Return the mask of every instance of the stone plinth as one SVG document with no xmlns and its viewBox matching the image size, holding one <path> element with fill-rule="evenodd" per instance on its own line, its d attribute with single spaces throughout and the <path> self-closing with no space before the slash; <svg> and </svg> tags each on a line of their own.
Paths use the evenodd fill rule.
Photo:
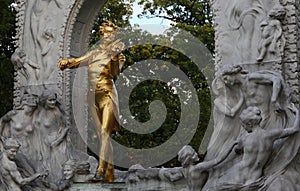
<svg viewBox="0 0 300 191">
<path fill-rule="evenodd" d="M 74 183 L 71 188 L 70 191 L 127 191 L 127 187 L 125 183 Z"/>
</svg>

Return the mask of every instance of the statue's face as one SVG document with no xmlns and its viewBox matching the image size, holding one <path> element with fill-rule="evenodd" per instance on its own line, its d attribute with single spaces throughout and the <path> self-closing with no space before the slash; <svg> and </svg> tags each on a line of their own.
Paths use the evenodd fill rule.
<svg viewBox="0 0 300 191">
<path fill-rule="evenodd" d="M 33 106 L 25 104 L 23 107 L 25 113 L 30 113 L 34 111 L 35 107 L 36 106 Z"/>
<path fill-rule="evenodd" d="M 256 106 L 260 107 L 263 105 L 269 104 L 272 92 L 272 87 L 267 85 L 261 84 L 259 84 L 255 82 L 250 80 L 247 85 L 247 88 L 245 94 L 246 105 L 249 106 Z M 263 107 L 262 109 L 268 109 L 264 107 Z"/>
<path fill-rule="evenodd" d="M 113 33 L 114 31 L 113 27 L 106 26 L 104 29 L 104 35 L 103 33 L 104 38 L 110 37 Z"/>
<path fill-rule="evenodd" d="M 252 132 L 252 127 L 253 129 L 254 124 L 249 121 L 247 122 L 243 122 L 242 125 L 245 130 L 249 133 Z"/>
<path fill-rule="evenodd" d="M 18 148 L 10 148 L 6 150 L 7 157 L 11 160 L 15 159 L 16 153 L 17 155 Z"/>
<path fill-rule="evenodd" d="M 65 179 L 69 180 L 70 179 L 74 176 L 74 171 L 71 166 L 67 165 L 64 167 L 64 169 L 63 174 L 64 172 Z"/>
<path fill-rule="evenodd" d="M 56 104 L 56 99 L 51 97 L 47 99 L 46 103 L 49 109 L 50 108 L 52 109 L 55 108 Z"/>
<path fill-rule="evenodd" d="M 236 84 L 240 83 L 239 78 L 235 75 L 224 75 L 222 78 L 223 81 L 226 86 L 234 86 Z"/>
<path fill-rule="evenodd" d="M 114 29 L 113 27 L 109 26 L 104 26 L 106 27 L 100 26 L 99 30 L 99 34 L 100 38 L 107 39 L 109 39 L 109 37 L 113 37 Z"/>
<path fill-rule="evenodd" d="M 217 79 L 215 84 L 216 86 L 217 91 L 218 90 L 223 89 L 225 84 L 224 83 L 221 79 Z"/>
</svg>

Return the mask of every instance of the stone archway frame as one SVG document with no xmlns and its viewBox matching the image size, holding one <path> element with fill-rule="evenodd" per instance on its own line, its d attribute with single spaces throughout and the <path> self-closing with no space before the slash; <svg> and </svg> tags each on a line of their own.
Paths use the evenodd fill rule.
<svg viewBox="0 0 300 191">
<path fill-rule="evenodd" d="M 61 57 L 78 57 L 88 50 L 89 43 L 89 38 L 96 18 L 99 12 L 104 5 L 108 0 L 76 0 L 72 5 L 64 29 L 63 40 L 61 48 Z M 84 79 L 87 75 L 86 68 L 81 68 L 74 71 L 69 71 L 61 72 L 61 86 L 64 103 L 67 113 L 69 125 L 75 127 L 77 127 L 73 134 L 71 138 L 74 140 L 87 140 L 87 122 L 88 114 L 86 102 L 82 101 L 86 99 L 86 91 L 82 91 L 82 86 L 88 85 L 81 82 L 74 81 L 74 74 L 81 75 Z M 73 99 L 77 99 L 76 104 L 81 105 L 76 108 L 82 108 L 82 111 L 73 111 L 72 102 Z M 85 141 L 76 141 L 76 148 L 86 149 Z M 82 119 L 74 119 L 73 114 L 75 112 L 82 112 Z M 77 93 L 79 94 L 72 95 L 73 87 Z M 81 91 L 76 91 L 77 89 Z"/>
</svg>

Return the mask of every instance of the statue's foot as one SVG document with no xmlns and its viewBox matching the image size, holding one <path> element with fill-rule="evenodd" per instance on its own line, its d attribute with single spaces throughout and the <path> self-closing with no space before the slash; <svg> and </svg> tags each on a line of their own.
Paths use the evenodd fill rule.
<svg viewBox="0 0 300 191">
<path fill-rule="evenodd" d="M 114 182 L 114 174 L 110 174 L 108 173 L 105 175 L 104 182 L 110 183 Z"/>
<path fill-rule="evenodd" d="M 102 174 L 98 172 L 96 172 L 95 176 L 90 180 L 93 182 L 104 182 L 104 178 Z"/>
</svg>

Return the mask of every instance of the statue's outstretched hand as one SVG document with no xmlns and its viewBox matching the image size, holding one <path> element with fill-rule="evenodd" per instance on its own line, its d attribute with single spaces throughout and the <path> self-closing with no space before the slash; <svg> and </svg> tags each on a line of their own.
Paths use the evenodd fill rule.
<svg viewBox="0 0 300 191">
<path fill-rule="evenodd" d="M 60 60 L 58 64 L 59 69 L 62 70 L 67 69 L 65 68 L 70 68 L 72 66 L 72 62 L 75 60 L 72 58 L 64 58 Z"/>
<path fill-rule="evenodd" d="M 68 58 L 64 58 L 60 60 L 59 59 L 58 67 L 60 70 L 64 70 L 64 69 L 68 68 L 69 61 Z"/>
</svg>

